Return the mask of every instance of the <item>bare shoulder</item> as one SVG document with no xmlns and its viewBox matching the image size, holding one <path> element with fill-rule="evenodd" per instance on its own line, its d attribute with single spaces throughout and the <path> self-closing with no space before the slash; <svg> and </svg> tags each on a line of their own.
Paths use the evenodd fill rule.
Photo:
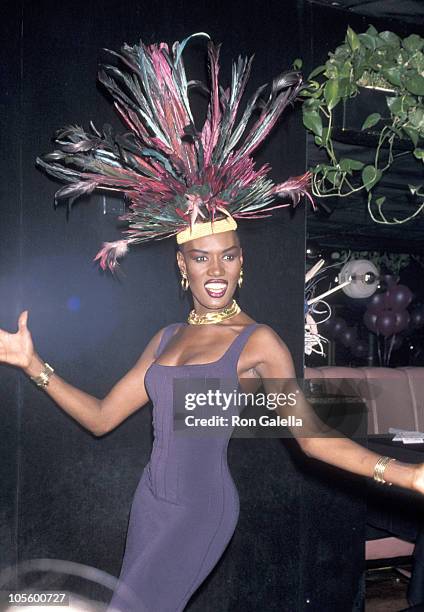
<svg viewBox="0 0 424 612">
<path fill-rule="evenodd" d="M 256 328 L 249 339 L 248 347 L 249 353 L 254 356 L 255 366 L 255 370 L 262 376 L 266 376 L 270 377 L 277 376 L 291 376 L 294 371 L 292 356 L 286 344 L 274 329 L 266 324 L 258 324 Z"/>
<path fill-rule="evenodd" d="M 286 346 L 284 342 L 275 330 L 270 326 L 266 324 L 262 323 L 256 323 L 256 327 L 254 331 L 251 336 L 252 339 L 255 339 L 256 342 L 266 342 L 266 341 Z"/>
<path fill-rule="evenodd" d="M 137 362 L 137 365 L 142 365 L 146 361 L 153 361 L 156 353 L 159 347 L 162 337 L 166 329 L 170 326 L 166 326 L 159 329 L 151 338 L 145 347 Z"/>
</svg>

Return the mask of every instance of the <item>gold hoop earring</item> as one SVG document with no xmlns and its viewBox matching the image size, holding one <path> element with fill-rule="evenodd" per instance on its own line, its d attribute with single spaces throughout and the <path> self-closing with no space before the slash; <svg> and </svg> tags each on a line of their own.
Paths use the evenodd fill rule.
<svg viewBox="0 0 424 612">
<path fill-rule="evenodd" d="M 240 289 L 243 283 L 243 270 L 241 267 L 240 271 L 240 275 L 238 281 L 238 285 Z"/>
<path fill-rule="evenodd" d="M 183 290 L 186 291 L 187 291 L 189 286 L 189 282 L 187 276 L 184 274 L 183 273 L 181 280 L 181 285 Z"/>
</svg>

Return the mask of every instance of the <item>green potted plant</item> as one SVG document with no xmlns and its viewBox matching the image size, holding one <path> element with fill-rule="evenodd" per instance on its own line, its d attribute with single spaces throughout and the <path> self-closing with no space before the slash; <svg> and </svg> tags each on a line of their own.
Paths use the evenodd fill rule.
<svg viewBox="0 0 424 612">
<path fill-rule="evenodd" d="M 304 99 L 303 108 L 303 122 L 306 129 L 313 135 L 316 146 L 326 151 L 327 163 L 322 163 L 311 169 L 313 174 L 312 188 L 315 197 L 346 197 L 361 191 L 367 193 L 368 211 L 375 222 L 386 224 L 403 223 L 418 215 L 424 208 L 424 184 L 407 185 L 415 198 L 416 206 L 414 212 L 403 219 L 387 219 L 383 212 L 384 196 L 376 197 L 377 184 L 399 156 L 409 156 L 424 163 L 424 58 L 424 38 L 414 34 L 402 39 L 393 32 L 379 32 L 371 25 L 366 32 L 358 34 L 349 27 L 343 44 L 330 53 L 327 62 L 312 71 L 301 94 Z M 361 133 L 363 143 L 373 148 L 373 162 L 366 164 L 358 159 L 340 157 L 337 152 L 336 140 L 349 140 L 354 132 Z M 302 60 L 296 60 L 295 67 L 299 68 Z"/>
</svg>

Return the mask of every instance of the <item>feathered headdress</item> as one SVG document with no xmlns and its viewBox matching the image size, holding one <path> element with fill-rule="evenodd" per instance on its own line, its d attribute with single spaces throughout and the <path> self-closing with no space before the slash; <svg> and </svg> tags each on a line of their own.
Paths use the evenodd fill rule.
<svg viewBox="0 0 424 612">
<path fill-rule="evenodd" d="M 219 83 L 219 46 L 214 45 L 206 33 L 196 33 L 181 42 L 174 42 L 171 51 L 165 43 L 129 46 L 125 43 L 120 54 L 109 51 L 120 60 L 123 68 L 105 64 L 99 72 L 99 80 L 112 95 L 114 105 L 130 132 L 114 136 L 109 125 L 99 132 L 92 123 L 90 133 L 78 126 L 69 126 L 57 132 L 55 142 L 58 149 L 36 160 L 48 173 L 70 184 L 56 191 L 55 200 L 69 199 L 69 206 L 78 197 L 98 189 L 124 193 L 131 211 L 118 218 L 129 222 L 126 239 L 105 243 L 94 259 L 100 259 L 101 268 L 115 269 L 118 258 L 126 254 L 129 245 L 172 236 L 192 227 L 197 222 L 214 222 L 215 217 L 252 219 L 266 216 L 267 211 L 291 204 L 271 205 L 276 198 L 290 198 L 295 206 L 303 193 L 313 202 L 307 190 L 309 173 L 275 185 L 268 176 L 268 164 L 256 170 L 251 155 L 266 137 L 285 108 L 294 101 L 302 85 L 301 75 L 296 72 L 284 73 L 274 80 L 268 98 L 262 98 L 266 85 L 261 86 L 249 100 L 240 118 L 236 118 L 249 75 L 253 58 L 239 58 L 233 63 L 231 86 L 224 90 Z M 187 81 L 182 55 L 187 42 L 195 36 L 207 37 L 210 74 L 210 88 L 198 81 Z M 199 87 L 208 92 L 209 100 L 206 119 L 200 132 L 195 126 L 189 101 L 189 89 Z M 256 119 L 252 121 L 254 113 L 259 110 Z"/>
</svg>

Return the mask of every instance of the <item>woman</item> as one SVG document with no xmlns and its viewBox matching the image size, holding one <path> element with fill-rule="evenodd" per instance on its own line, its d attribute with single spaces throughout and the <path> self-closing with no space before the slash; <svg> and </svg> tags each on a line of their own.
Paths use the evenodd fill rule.
<svg viewBox="0 0 424 612">
<path fill-rule="evenodd" d="M 245 389 L 263 379 L 266 392 L 297 392 L 293 363 L 286 345 L 269 326 L 257 323 L 232 300 L 237 283 L 241 286 L 243 258 L 235 218 L 254 218 L 272 209 L 275 198 L 290 196 L 295 204 L 306 191 L 307 175 L 276 185 L 267 177 L 267 166 L 255 171 L 251 154 L 267 135 L 286 106 L 295 99 L 301 85 L 301 76 L 291 73 L 275 79 L 268 99 L 261 99 L 262 87 L 253 95 L 238 123 L 238 108 L 252 62 L 241 59 L 234 65 L 231 87 L 224 90 L 218 83 L 218 49 L 209 43 L 211 83 L 207 117 L 200 133 L 196 128 L 188 102 L 188 88 L 197 82 L 187 82 L 181 56 L 188 39 L 169 48 L 166 44 L 123 47 L 120 58 L 131 75 L 109 67 L 99 78 L 115 98 L 116 107 L 133 133 L 113 139 L 109 131 L 85 133 L 80 127 L 67 127 L 57 137 L 58 150 L 38 161 L 49 173 L 69 183 L 56 196 L 74 198 L 97 189 L 121 190 L 129 198 L 131 211 L 122 217 L 130 222 L 129 237 L 112 243 L 105 243 L 95 259 L 113 271 L 129 244 L 176 235 L 179 248 L 177 259 L 184 289 L 190 287 L 194 306 L 186 322 L 170 325 L 155 334 L 132 369 L 100 400 L 65 382 L 35 351 L 27 325 L 28 311 L 21 313 L 15 335 L 0 330 L 0 360 L 22 368 L 64 410 L 98 437 L 109 432 L 152 398 L 155 436 L 151 457 L 144 470 L 133 499 L 120 580 L 108 609 L 126 612 L 181 612 L 190 598 L 219 560 L 235 529 L 239 510 L 238 494 L 228 469 L 226 453 L 231 427 L 213 434 L 201 430 L 191 435 L 174 429 L 174 380 L 181 379 L 190 386 L 199 380 L 230 381 L 237 385 L 242 376 Z M 356 473 L 424 492 L 424 467 L 384 459 L 347 439 L 312 437 L 322 426 L 299 392 L 295 412 L 303 418 L 303 433 L 295 436 L 306 454 Z M 225 414 L 237 416 L 240 407 L 232 403 Z M 259 118 L 251 124 L 254 110 L 259 110 Z"/>
<path fill-rule="evenodd" d="M 226 220 L 215 222 L 215 232 L 180 243 L 177 260 L 182 277 L 190 287 L 194 306 L 187 323 L 170 325 L 155 334 L 132 369 L 114 386 L 105 398 L 98 399 L 67 383 L 55 373 L 46 372 L 47 383 L 44 388 L 59 406 L 95 435 L 100 436 L 114 429 L 132 413 L 146 404 L 150 396 L 154 404 L 155 437 L 151 458 L 142 475 L 133 500 L 119 585 L 110 604 L 109 610 L 148 612 L 181 612 L 192 595 L 217 563 L 235 530 L 239 511 L 238 496 L 226 462 L 226 451 L 231 430 L 208 437 L 201 435 L 183 436 L 173 430 L 172 392 L 174 377 L 190 377 L 264 379 L 266 391 L 287 390 L 281 379 L 295 379 L 295 373 L 290 353 L 282 340 L 269 326 L 257 323 L 246 313 L 236 308 L 229 314 L 242 268 L 243 258 L 237 233 Z M 304 430 L 296 436 L 302 450 L 308 455 L 360 475 L 376 478 L 376 466 L 381 457 L 346 438 L 313 438 Z M 27 324 L 28 310 L 19 316 L 18 331 L 12 335 L 0 329 L 0 360 L 19 367 L 36 379 L 46 366 L 35 351 Z M 380 471 L 380 479 L 424 494 L 424 464 L 417 465 L 391 460 Z M 294 412 L 308 418 L 307 403 L 300 400 Z"/>
</svg>

